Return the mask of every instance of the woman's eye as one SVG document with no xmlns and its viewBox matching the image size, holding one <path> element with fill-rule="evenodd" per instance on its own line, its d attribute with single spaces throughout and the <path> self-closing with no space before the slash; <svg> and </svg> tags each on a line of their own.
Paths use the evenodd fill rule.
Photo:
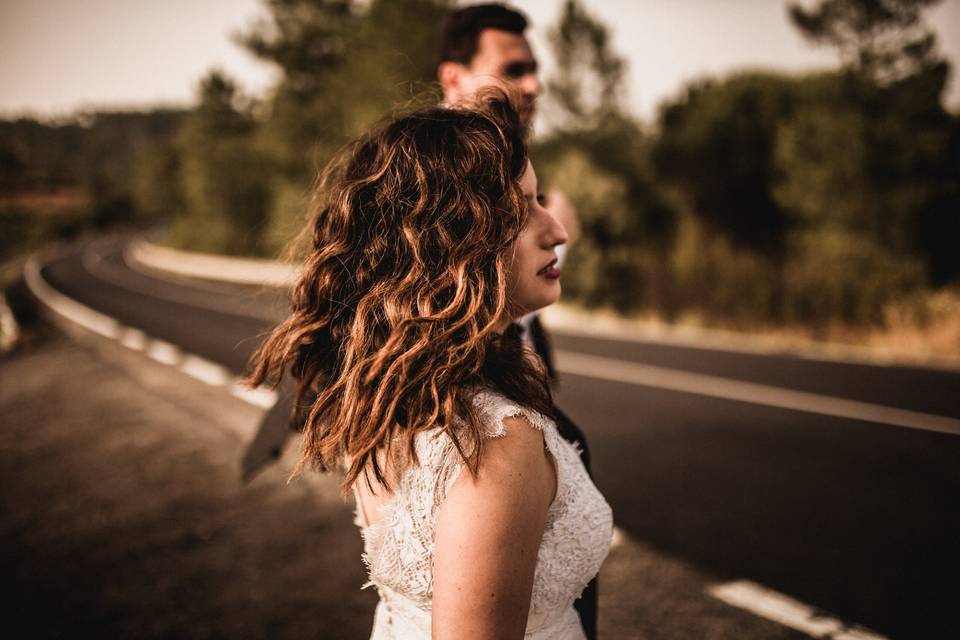
<svg viewBox="0 0 960 640">
<path fill-rule="evenodd" d="M 541 206 L 545 206 L 546 202 L 546 198 L 544 194 L 537 194 L 536 197 L 537 203 Z"/>
</svg>

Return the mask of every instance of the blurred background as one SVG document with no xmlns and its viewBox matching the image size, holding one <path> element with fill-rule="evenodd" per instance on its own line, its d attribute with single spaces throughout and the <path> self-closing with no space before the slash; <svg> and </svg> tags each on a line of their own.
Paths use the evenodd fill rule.
<svg viewBox="0 0 960 640">
<path fill-rule="evenodd" d="M 943 638 L 955 636 L 960 567 L 960 84 L 960 0 L 519 0 L 542 72 L 532 151 L 542 190 L 562 189 L 579 211 L 582 235 L 568 253 L 561 310 L 547 312 L 561 378 L 556 400 L 588 433 L 596 483 L 613 507 L 618 533 L 600 577 L 600 638 L 744 640 Z M 272 466 L 273 444 L 255 452 L 257 425 L 276 397 L 235 386 L 259 337 L 286 313 L 283 285 L 291 272 L 274 262 L 304 224 L 315 174 L 340 147 L 392 109 L 435 99 L 434 26 L 453 3 L 437 0 L 45 0 L 0 0 L 0 282 L 9 305 L 0 296 L 0 587 L 10 614 L 4 623 L 17 637 L 366 638 L 377 596 L 366 589 L 359 537 L 333 477 L 314 475 L 287 486 L 296 446 Z M 59 324 L 74 342 L 35 320 L 42 313 Z M 239 463 L 257 453 L 257 476 Z"/>
<path fill-rule="evenodd" d="M 823 19 L 819 3 L 737 2 L 517 2 L 532 18 L 531 36 L 546 88 L 537 125 L 534 155 L 544 187 L 563 186 L 583 216 L 583 240 L 574 246 L 565 283 L 565 302 L 677 323 L 751 330 L 779 328 L 828 340 L 891 344 L 922 352 L 960 355 L 959 251 L 960 87 L 953 71 L 960 52 L 960 2 L 895 2 L 896 12 Z M 433 28 L 447 3 L 422 0 L 355 2 L 282 0 L 191 3 L 7 2 L 1 4 L 0 207 L 4 259 L 46 240 L 113 225 L 165 225 L 163 242 L 177 248 L 235 255 L 275 256 L 302 224 L 310 181 L 333 151 L 396 105 L 434 94 Z"/>
</svg>

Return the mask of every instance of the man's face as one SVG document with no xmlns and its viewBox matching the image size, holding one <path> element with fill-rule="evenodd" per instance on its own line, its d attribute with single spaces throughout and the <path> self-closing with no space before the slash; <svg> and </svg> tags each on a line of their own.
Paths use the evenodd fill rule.
<svg viewBox="0 0 960 640">
<path fill-rule="evenodd" d="M 449 102 L 469 101 L 483 88 L 494 86 L 516 93 L 520 101 L 520 118 L 526 126 L 531 124 L 535 110 L 535 102 L 542 88 L 537 75 L 537 62 L 527 41 L 522 35 L 494 29 L 486 29 L 479 34 L 477 51 L 468 67 L 460 65 L 456 80 L 449 85 L 444 86 L 446 97 Z"/>
</svg>

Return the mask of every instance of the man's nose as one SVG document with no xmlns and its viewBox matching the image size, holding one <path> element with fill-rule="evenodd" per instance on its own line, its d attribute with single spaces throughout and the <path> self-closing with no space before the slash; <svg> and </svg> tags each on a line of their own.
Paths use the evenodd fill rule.
<svg viewBox="0 0 960 640">
<path fill-rule="evenodd" d="M 521 78 L 520 87 L 524 95 L 535 97 L 539 96 L 542 90 L 542 86 L 536 73 L 528 73 Z"/>
</svg>

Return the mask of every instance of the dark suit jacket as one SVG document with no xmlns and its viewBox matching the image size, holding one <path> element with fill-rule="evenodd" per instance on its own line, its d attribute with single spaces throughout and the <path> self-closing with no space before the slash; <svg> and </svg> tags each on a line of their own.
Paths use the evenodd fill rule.
<svg viewBox="0 0 960 640">
<path fill-rule="evenodd" d="M 588 640 L 595 640 L 597 631 L 598 583 L 596 576 L 587 586 L 581 596 L 574 605 L 580 617 L 581 623 Z M 592 477 L 592 473 L 590 453 L 586 437 L 576 424 L 559 408 L 555 406 L 556 425 L 561 436 L 568 441 L 578 445 L 581 450 L 581 458 L 588 473 Z M 530 340 L 538 354 L 543 359 L 552 382 L 556 383 L 558 378 L 549 337 L 541 323 L 538 316 L 534 314 L 529 325 Z"/>
</svg>

